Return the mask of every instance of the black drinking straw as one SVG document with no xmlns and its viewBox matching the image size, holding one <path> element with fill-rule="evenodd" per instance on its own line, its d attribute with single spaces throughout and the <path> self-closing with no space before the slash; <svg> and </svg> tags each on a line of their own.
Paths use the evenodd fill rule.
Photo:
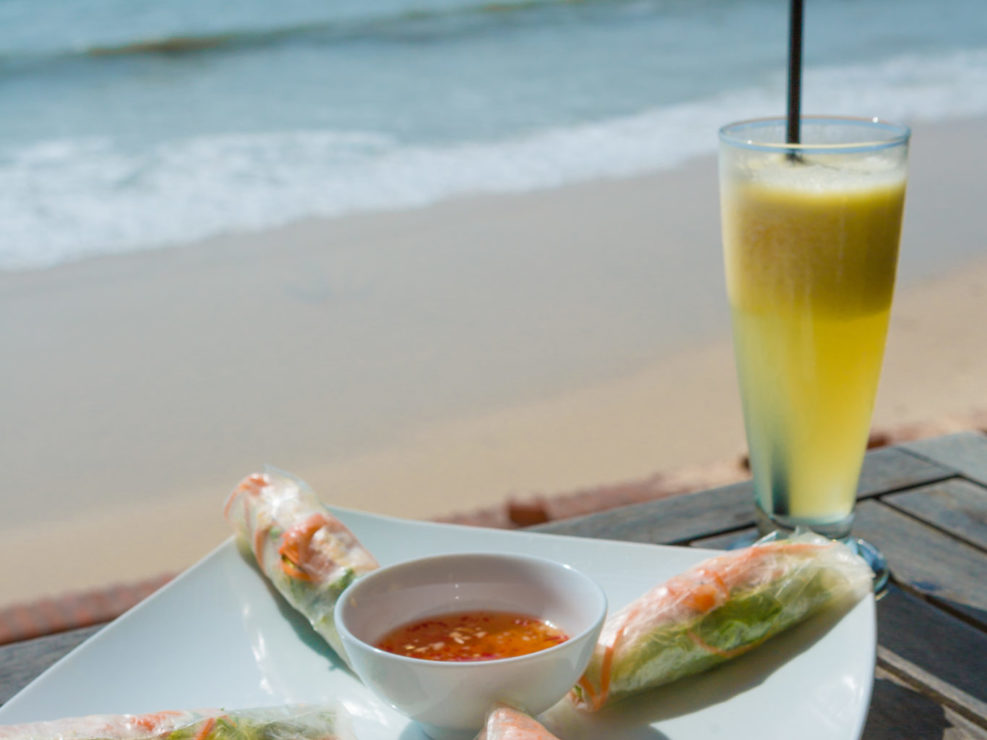
<svg viewBox="0 0 987 740">
<path fill-rule="evenodd" d="M 803 0 L 791 0 L 789 43 L 787 126 L 786 142 L 792 144 L 800 143 L 801 76 L 802 70 L 803 5 Z M 794 159 L 798 158 L 797 153 L 791 150 L 789 158 Z"/>
</svg>

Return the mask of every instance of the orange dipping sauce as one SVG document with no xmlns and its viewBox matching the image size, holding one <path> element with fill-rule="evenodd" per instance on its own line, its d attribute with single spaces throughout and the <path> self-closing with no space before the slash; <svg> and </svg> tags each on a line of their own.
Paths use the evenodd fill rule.
<svg viewBox="0 0 987 740">
<path fill-rule="evenodd" d="M 469 611 L 439 615 L 407 623 L 386 634 L 375 646 L 380 649 L 403 656 L 436 661 L 481 661 L 520 656 L 542 650 L 565 641 L 569 637 L 555 626 L 531 616 L 510 612 L 484 611 Z"/>
</svg>

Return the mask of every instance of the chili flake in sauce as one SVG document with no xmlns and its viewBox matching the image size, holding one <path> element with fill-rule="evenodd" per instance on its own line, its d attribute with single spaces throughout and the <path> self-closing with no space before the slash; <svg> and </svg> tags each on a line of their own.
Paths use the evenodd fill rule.
<svg viewBox="0 0 987 740">
<path fill-rule="evenodd" d="M 376 645 L 379 649 L 409 657 L 441 661 L 475 661 L 492 660 L 523 655 L 545 649 L 565 641 L 569 637 L 556 626 L 531 616 L 512 612 L 486 611 L 466 611 L 439 615 L 407 623 L 387 633 Z"/>
</svg>

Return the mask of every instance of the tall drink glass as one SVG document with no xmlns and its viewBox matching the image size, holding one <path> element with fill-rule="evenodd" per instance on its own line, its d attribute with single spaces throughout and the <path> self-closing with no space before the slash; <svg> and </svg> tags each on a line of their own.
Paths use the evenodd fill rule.
<svg viewBox="0 0 987 740">
<path fill-rule="evenodd" d="M 872 119 L 802 117 L 800 144 L 787 144 L 785 119 L 752 120 L 729 125 L 720 130 L 720 191 L 726 282 L 732 317 L 735 352 L 755 494 L 756 514 L 760 531 L 788 531 L 802 526 L 851 544 L 873 565 L 881 587 L 887 572 L 879 552 L 863 541 L 850 539 L 857 484 L 865 450 L 882 361 L 894 283 L 905 190 L 909 129 Z"/>
</svg>

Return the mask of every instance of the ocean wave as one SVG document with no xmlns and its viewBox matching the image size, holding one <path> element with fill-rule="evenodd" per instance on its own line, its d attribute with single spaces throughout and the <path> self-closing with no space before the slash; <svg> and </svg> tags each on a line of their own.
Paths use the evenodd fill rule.
<svg viewBox="0 0 987 740">
<path fill-rule="evenodd" d="M 652 109 L 635 115 L 539 131 L 522 137 L 439 146 L 411 146 L 376 132 L 299 131 L 203 136 L 162 143 L 144 150 L 127 150 L 106 137 L 49 141 L 15 151 L 0 152 L 0 219 L 8 233 L 0 247 L 0 270 L 36 269 L 97 254 L 130 251 L 189 241 L 225 232 L 257 230 L 312 216 L 336 216 L 350 212 L 418 207 L 463 194 L 518 192 L 601 178 L 629 176 L 673 167 L 688 159 L 715 151 L 717 127 L 726 121 L 780 113 L 783 106 L 781 78 L 760 87 L 717 95 L 699 101 Z M 969 93 L 987 73 L 987 49 L 933 57 L 903 56 L 879 64 L 809 69 L 805 77 L 806 113 L 876 115 L 895 120 L 934 120 L 987 114 L 987 99 Z"/>
<path fill-rule="evenodd" d="M 450 0 L 449 2 L 406 7 L 367 8 L 358 13 L 340 12 L 336 17 L 311 19 L 282 25 L 229 27 L 218 29 L 191 29 L 181 32 L 156 35 L 127 35 L 101 38 L 97 36 L 81 43 L 75 37 L 63 39 L 62 43 L 41 45 L 34 48 L 0 48 L 0 70 L 76 58 L 95 58 L 152 55 L 176 56 L 221 51 L 234 51 L 301 42 L 329 43 L 371 39 L 384 41 L 409 37 L 454 35 L 480 30 L 487 26 L 518 22 L 518 16 L 593 4 L 613 5 L 637 0 L 501 0 L 478 2 L 467 0 Z"/>
</svg>

